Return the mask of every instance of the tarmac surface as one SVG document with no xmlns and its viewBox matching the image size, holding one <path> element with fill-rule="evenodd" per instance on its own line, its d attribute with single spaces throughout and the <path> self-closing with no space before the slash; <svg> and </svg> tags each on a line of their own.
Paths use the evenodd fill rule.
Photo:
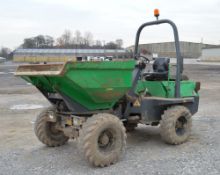
<svg viewBox="0 0 220 175">
<path fill-rule="evenodd" d="M 168 175 L 172 174 L 211 175 L 220 175 L 220 92 L 220 65 L 213 63 L 197 63 L 195 60 L 186 62 L 191 64 L 186 64 L 184 73 L 190 77 L 190 79 L 201 82 L 200 99 L 200 104 L 198 113 L 193 116 L 193 129 L 189 141 L 183 144 L 176 146 L 166 144 L 161 140 L 158 127 L 153 127 L 141 125 L 133 132 L 128 134 L 127 145 L 126 152 L 122 160 L 111 166 L 106 168 L 95 168 L 91 166 L 82 158 L 77 149 L 77 142 L 73 140 L 69 141 L 66 145 L 55 148 L 48 148 L 38 141 L 33 132 L 33 125 L 37 114 L 45 107 L 50 105 L 46 99 L 31 85 L 17 77 L 12 76 L 17 65 L 5 64 L 0 64 L 0 175 L 10 175 L 51 174 L 56 175 L 60 174 L 64 175 L 77 174 L 133 174 L 163 174 Z"/>
</svg>

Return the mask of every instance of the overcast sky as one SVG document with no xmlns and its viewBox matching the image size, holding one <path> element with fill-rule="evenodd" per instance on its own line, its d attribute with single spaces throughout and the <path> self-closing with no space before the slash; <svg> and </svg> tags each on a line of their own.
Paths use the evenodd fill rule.
<svg viewBox="0 0 220 175">
<path fill-rule="evenodd" d="M 119 38 L 124 39 L 124 46 L 133 45 L 136 31 L 139 25 L 145 22 L 154 20 L 153 13 L 154 8 L 159 8 L 161 13 L 160 18 L 167 18 L 171 19 L 176 23 L 179 30 L 180 40 L 184 41 L 201 42 L 213 44 L 220 44 L 220 0 L 134 0 L 50 0 L 0 0 L 0 47 L 3 46 L 9 47 L 13 49 L 20 45 L 24 38 L 35 36 L 39 34 L 50 35 L 56 38 L 60 36 L 66 28 L 72 31 L 79 30 L 83 33 L 87 31 L 93 33 L 94 39 L 109 41 Z M 143 43 L 171 41 L 173 38 L 170 27 L 166 25 L 153 27 L 144 30 L 141 41 Z"/>
</svg>

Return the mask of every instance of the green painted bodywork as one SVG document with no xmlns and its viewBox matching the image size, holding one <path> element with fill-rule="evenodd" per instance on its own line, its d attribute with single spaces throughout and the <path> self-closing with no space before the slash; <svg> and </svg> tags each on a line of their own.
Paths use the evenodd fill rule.
<svg viewBox="0 0 220 175">
<path fill-rule="evenodd" d="M 174 98 L 175 86 L 175 81 L 139 81 L 137 85 L 136 92 L 136 94 L 145 93 L 149 93 L 151 96 L 169 98 Z M 180 91 L 181 97 L 189 97 L 198 96 L 198 93 L 195 92 L 196 83 L 192 81 L 188 81 L 188 80 L 186 81 L 181 81 Z"/>
<path fill-rule="evenodd" d="M 64 94 L 69 97 L 76 102 L 80 104 L 90 110 L 107 109 L 111 108 L 132 86 L 132 72 L 134 68 L 135 64 L 135 60 L 129 60 L 127 61 L 116 61 L 82 62 L 75 62 L 67 63 L 64 68 L 62 75 L 58 75 L 54 76 L 52 75 L 48 76 L 40 75 L 26 75 L 22 76 L 26 81 L 30 82 L 41 90 L 52 93 L 58 91 Z"/>
<path fill-rule="evenodd" d="M 59 92 L 66 95 L 72 100 L 80 104 L 89 110 L 109 109 L 113 107 L 118 100 L 125 95 L 128 90 L 132 87 L 132 73 L 134 69 L 135 65 L 135 60 L 128 60 L 126 61 L 110 61 L 88 62 L 71 62 L 66 64 L 59 75 L 30 75 L 32 74 L 22 75 L 21 77 L 35 86 L 42 91 L 48 92 L 50 93 Z M 138 95 L 145 92 L 151 94 L 152 96 L 170 98 L 174 97 L 175 81 L 144 81 L 140 80 L 136 87 L 136 92 Z M 181 97 L 189 97 L 198 95 L 195 91 L 195 82 L 191 81 L 181 81 Z"/>
</svg>

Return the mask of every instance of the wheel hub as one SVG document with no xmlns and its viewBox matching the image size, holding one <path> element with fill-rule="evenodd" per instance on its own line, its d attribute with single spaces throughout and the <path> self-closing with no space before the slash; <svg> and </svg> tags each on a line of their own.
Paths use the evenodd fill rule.
<svg viewBox="0 0 220 175">
<path fill-rule="evenodd" d="M 183 123 L 179 121 L 177 121 L 176 124 L 176 129 L 181 128 L 183 128 Z"/>
<path fill-rule="evenodd" d="M 100 149 L 105 149 L 103 150 L 108 149 L 112 146 L 112 145 L 114 141 L 112 133 L 110 130 L 107 130 L 103 131 L 100 135 L 98 139 L 98 144 Z"/>
<path fill-rule="evenodd" d="M 57 128 L 57 124 L 52 122 L 48 122 L 51 133 L 56 134 L 60 132 Z"/>
<path fill-rule="evenodd" d="M 182 117 L 179 118 L 176 122 L 175 129 L 176 127 L 176 133 L 179 135 L 183 135 L 185 131 L 185 129 L 187 122 L 186 118 L 182 116 Z"/>
<path fill-rule="evenodd" d="M 100 141 L 101 145 L 104 146 L 108 145 L 109 141 L 109 138 L 107 134 L 105 133 L 101 136 Z"/>
</svg>

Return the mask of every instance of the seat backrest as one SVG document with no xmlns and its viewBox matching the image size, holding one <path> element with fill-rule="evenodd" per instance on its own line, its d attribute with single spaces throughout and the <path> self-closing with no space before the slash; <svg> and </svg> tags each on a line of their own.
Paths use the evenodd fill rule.
<svg viewBox="0 0 220 175">
<path fill-rule="evenodd" d="M 162 72 L 160 73 L 164 72 L 168 72 L 170 60 L 169 58 L 158 58 L 154 61 L 153 66 L 153 71 L 156 72 Z"/>
</svg>

